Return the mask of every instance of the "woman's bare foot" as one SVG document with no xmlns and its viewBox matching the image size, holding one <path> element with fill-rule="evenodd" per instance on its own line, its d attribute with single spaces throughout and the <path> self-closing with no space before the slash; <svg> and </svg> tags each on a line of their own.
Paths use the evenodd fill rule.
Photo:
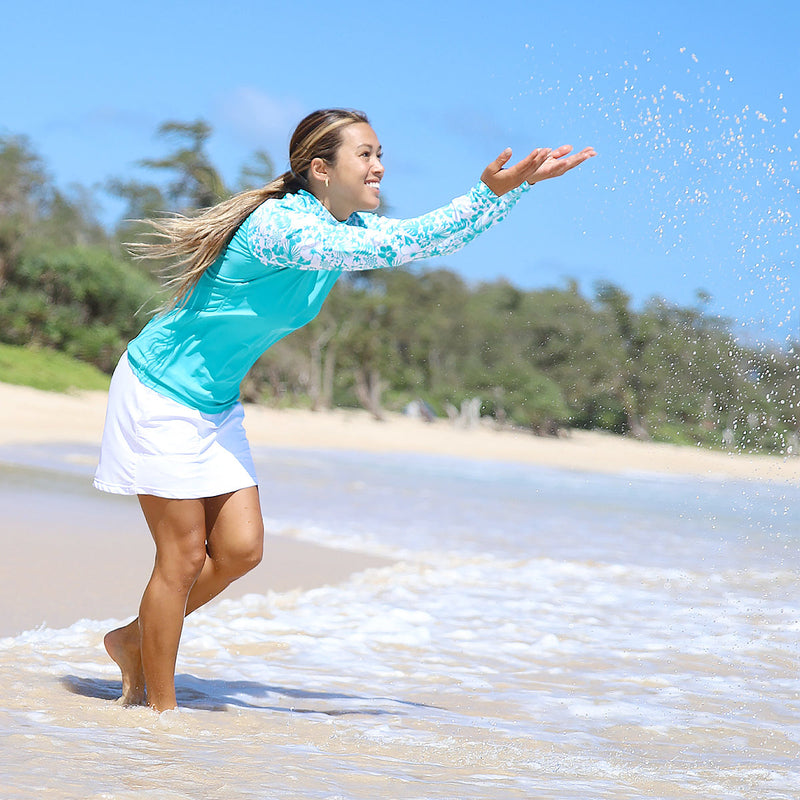
<svg viewBox="0 0 800 800">
<path fill-rule="evenodd" d="M 122 695 L 117 702 L 123 705 L 144 705 L 146 698 L 144 673 L 142 665 L 138 619 L 128 625 L 114 630 L 105 635 L 104 642 L 105 648 L 112 659 L 120 668 L 122 675 Z"/>
</svg>

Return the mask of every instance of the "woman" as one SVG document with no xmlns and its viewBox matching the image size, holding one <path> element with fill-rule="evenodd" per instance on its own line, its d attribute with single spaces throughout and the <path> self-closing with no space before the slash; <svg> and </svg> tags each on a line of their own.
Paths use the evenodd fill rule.
<svg viewBox="0 0 800 800">
<path fill-rule="evenodd" d="M 262 189 L 240 194 L 192 218 L 177 216 L 151 222 L 160 241 L 136 248 L 140 256 L 178 259 L 174 295 L 166 310 L 152 319 L 128 347 L 113 376 L 95 487 L 106 492 L 137 495 L 156 546 L 155 564 L 135 621 L 106 635 L 106 650 L 122 671 L 123 704 L 147 703 L 158 711 L 176 708 L 174 673 L 184 616 L 210 600 L 261 561 L 264 532 L 255 472 L 242 423 L 239 384 L 256 359 L 274 342 L 312 319 L 342 271 L 388 267 L 454 251 L 503 218 L 530 184 L 565 173 L 595 154 L 590 147 L 570 157 L 571 148 L 537 149 L 512 167 L 504 168 L 512 156 L 509 148 L 485 169 L 477 186 L 447 206 L 415 219 L 395 222 L 370 213 L 378 207 L 383 168 L 379 140 L 361 112 L 331 108 L 313 113 L 300 122 L 290 142 L 290 170 Z"/>
</svg>

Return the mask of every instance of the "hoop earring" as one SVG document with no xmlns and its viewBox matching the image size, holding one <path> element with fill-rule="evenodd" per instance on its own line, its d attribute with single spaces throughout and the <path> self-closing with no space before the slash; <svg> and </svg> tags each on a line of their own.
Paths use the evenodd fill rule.
<svg viewBox="0 0 800 800">
<path fill-rule="evenodd" d="M 325 182 L 325 187 L 328 188 L 329 188 L 329 179 L 330 178 L 326 177 Z"/>
</svg>

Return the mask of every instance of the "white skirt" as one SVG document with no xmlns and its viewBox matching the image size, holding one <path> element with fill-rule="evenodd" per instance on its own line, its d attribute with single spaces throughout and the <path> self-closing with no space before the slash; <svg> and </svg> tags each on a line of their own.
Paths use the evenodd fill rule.
<svg viewBox="0 0 800 800">
<path fill-rule="evenodd" d="M 93 482 L 96 489 L 117 494 L 142 494 L 181 499 L 210 497 L 257 485 L 257 477 L 243 425 L 244 412 L 240 403 L 221 413 L 206 414 L 179 403 L 143 385 L 132 371 L 124 353 L 112 377 L 99 463 Z"/>
</svg>

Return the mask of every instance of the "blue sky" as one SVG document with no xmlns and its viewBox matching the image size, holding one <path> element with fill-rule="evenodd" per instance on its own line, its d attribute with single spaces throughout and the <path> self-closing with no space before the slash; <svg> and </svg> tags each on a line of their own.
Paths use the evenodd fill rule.
<svg viewBox="0 0 800 800">
<path fill-rule="evenodd" d="M 210 153 L 230 181 L 253 150 L 266 148 L 282 169 L 291 128 L 306 112 L 322 106 L 354 106 L 368 112 L 386 153 L 384 191 L 394 216 L 416 216 L 471 187 L 486 164 L 509 144 L 519 156 L 538 145 L 595 145 L 600 155 L 563 179 L 535 187 L 508 220 L 458 254 L 431 263 L 455 269 L 471 282 L 505 277 L 523 288 L 558 286 L 573 277 L 588 294 L 597 280 L 611 280 L 631 294 L 637 306 L 656 295 L 684 305 L 694 303 L 698 288 L 713 295 L 712 310 L 738 319 L 736 331 L 749 338 L 800 338 L 794 288 L 798 286 L 800 71 L 797 58 L 800 11 L 794 0 L 767 2 L 573 3 L 563 9 L 517 0 L 499 4 L 410 0 L 402 3 L 254 2 L 49 2 L 3 3 L 4 41 L 0 56 L 2 91 L 1 133 L 27 135 L 60 186 L 101 184 L 107 177 L 138 175 L 137 160 L 166 152 L 154 132 L 161 121 L 205 119 L 215 130 Z M 105 198 L 107 216 L 115 209 Z"/>
</svg>

